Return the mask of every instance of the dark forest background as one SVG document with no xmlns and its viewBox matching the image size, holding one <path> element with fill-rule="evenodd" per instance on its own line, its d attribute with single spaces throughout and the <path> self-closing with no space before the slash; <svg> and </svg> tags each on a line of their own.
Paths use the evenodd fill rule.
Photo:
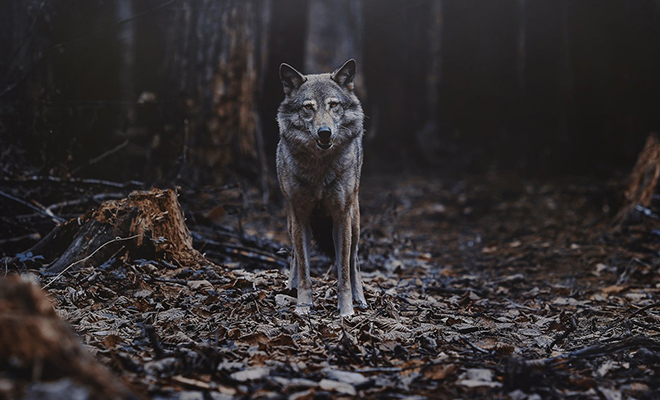
<svg viewBox="0 0 660 400">
<path fill-rule="evenodd" d="M 14 175 L 26 169 L 35 173 L 120 180 L 138 179 L 148 184 L 222 184 L 242 179 L 265 189 L 275 184 L 273 170 L 278 133 L 274 115 L 283 96 L 277 66 L 284 61 L 306 73 L 327 72 L 353 57 L 359 62 L 357 89 L 367 115 L 365 173 L 421 170 L 434 173 L 482 173 L 494 170 L 512 170 L 525 175 L 609 174 L 630 169 L 649 132 L 660 130 L 660 0 L 563 0 L 541 1 L 519 0 L 232 0 L 61 0 L 4 0 L 0 5 L 0 157 L 3 175 Z"/>
</svg>

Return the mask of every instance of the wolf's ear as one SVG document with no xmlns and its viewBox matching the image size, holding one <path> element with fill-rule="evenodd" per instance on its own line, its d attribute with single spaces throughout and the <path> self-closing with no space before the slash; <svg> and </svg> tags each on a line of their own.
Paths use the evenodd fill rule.
<svg viewBox="0 0 660 400">
<path fill-rule="evenodd" d="M 354 59 L 349 59 L 338 69 L 332 73 L 331 78 L 341 86 L 345 87 L 349 90 L 353 90 L 354 86 L 354 80 L 356 72 L 356 63 Z"/>
<path fill-rule="evenodd" d="M 285 94 L 290 94 L 294 90 L 299 88 L 306 80 L 306 79 L 302 74 L 292 67 L 285 63 L 281 63 L 279 71 L 280 78 L 283 84 Z"/>
</svg>

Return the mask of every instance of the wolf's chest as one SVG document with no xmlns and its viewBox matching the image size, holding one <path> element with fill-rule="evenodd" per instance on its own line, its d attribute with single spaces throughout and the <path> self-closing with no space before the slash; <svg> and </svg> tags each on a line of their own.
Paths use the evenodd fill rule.
<svg viewBox="0 0 660 400">
<path fill-rule="evenodd" d="M 306 192 L 307 196 L 311 197 L 318 203 L 324 203 L 328 200 L 334 200 L 338 198 L 342 198 L 354 188 L 356 183 L 355 179 L 349 172 L 348 168 L 337 168 L 336 165 L 330 168 L 319 168 L 308 170 L 296 175 L 296 179 L 300 190 Z"/>
</svg>

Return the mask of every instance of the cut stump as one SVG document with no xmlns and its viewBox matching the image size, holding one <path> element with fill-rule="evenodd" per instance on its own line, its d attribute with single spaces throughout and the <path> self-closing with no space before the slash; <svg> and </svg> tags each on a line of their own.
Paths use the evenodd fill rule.
<svg viewBox="0 0 660 400">
<path fill-rule="evenodd" d="M 105 202 L 97 209 L 88 212 L 82 216 L 60 225 L 29 250 L 32 254 L 45 256 L 46 261 L 53 260 L 47 268 L 48 272 L 59 273 L 67 269 L 72 270 L 88 265 L 100 265 L 111 257 L 126 256 L 130 259 L 158 259 L 180 266 L 207 265 L 212 264 L 192 246 L 192 237 L 185 223 L 185 219 L 174 190 L 152 189 L 148 191 L 133 191 L 126 199 Z"/>
<path fill-rule="evenodd" d="M 620 228 L 640 222 L 642 213 L 637 207 L 649 208 L 657 187 L 660 176 L 660 139 L 656 133 L 651 133 L 648 138 L 644 147 L 629 177 L 623 205 L 614 219 L 615 225 Z"/>
</svg>

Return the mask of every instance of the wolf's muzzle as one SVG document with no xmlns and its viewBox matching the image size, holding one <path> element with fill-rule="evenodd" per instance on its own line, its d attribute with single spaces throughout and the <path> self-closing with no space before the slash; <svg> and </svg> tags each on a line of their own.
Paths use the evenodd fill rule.
<svg viewBox="0 0 660 400">
<path fill-rule="evenodd" d="M 326 126 L 322 126 L 324 127 L 319 128 L 317 132 L 318 136 L 317 144 L 319 148 L 324 149 L 328 149 L 333 146 L 332 145 L 331 138 L 332 132 L 330 128 Z"/>
</svg>

